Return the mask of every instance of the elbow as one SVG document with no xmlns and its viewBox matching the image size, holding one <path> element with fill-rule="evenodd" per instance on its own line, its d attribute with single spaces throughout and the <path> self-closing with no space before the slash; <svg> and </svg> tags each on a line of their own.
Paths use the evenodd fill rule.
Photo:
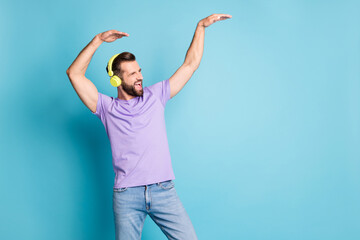
<svg viewBox="0 0 360 240">
<path fill-rule="evenodd" d="M 190 68 L 195 72 L 199 67 L 200 63 L 196 64 L 197 63 L 184 63 L 184 65 L 189 67 Z"/>
<path fill-rule="evenodd" d="M 72 81 L 73 77 L 73 72 L 72 72 L 68 69 L 67 68 L 66 73 L 70 81 Z"/>
<path fill-rule="evenodd" d="M 200 65 L 200 63 L 193 65 L 194 71 L 198 69 Z"/>
<path fill-rule="evenodd" d="M 73 78 L 75 73 L 73 72 L 75 71 L 70 70 L 70 69 L 69 67 L 66 71 L 66 73 L 69 79 L 72 80 L 72 78 Z"/>
<path fill-rule="evenodd" d="M 196 65 L 190 65 L 190 66 L 194 73 L 199 67 L 199 64 L 194 64 Z"/>
<path fill-rule="evenodd" d="M 66 73 L 70 79 L 71 75 L 72 76 L 82 75 L 85 76 L 85 74 L 81 72 L 79 72 L 73 69 L 71 71 L 71 67 L 69 67 L 66 71 Z"/>
</svg>

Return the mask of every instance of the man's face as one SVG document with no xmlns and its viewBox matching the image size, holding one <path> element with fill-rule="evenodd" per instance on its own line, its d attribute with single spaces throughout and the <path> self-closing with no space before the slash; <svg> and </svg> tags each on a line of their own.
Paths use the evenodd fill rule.
<svg viewBox="0 0 360 240">
<path fill-rule="evenodd" d="M 143 94 L 143 85 L 142 83 L 143 77 L 141 73 L 141 69 L 136 61 L 127 61 L 121 63 L 122 75 L 122 81 L 121 85 L 123 89 L 128 95 L 135 96 L 142 96 Z"/>
</svg>

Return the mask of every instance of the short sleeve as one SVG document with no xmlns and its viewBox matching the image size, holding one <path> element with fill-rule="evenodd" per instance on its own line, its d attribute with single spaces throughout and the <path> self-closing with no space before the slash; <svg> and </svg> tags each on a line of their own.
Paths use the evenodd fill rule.
<svg viewBox="0 0 360 240">
<path fill-rule="evenodd" d="M 169 99 L 170 99 L 170 88 L 169 79 L 167 79 L 152 85 L 148 87 L 151 92 L 158 98 L 159 98 L 164 107 Z"/>
<path fill-rule="evenodd" d="M 103 121 L 107 112 L 108 106 L 111 104 L 112 98 L 99 92 L 98 93 L 98 99 L 96 109 L 96 113 L 92 112 L 92 114 L 96 115 L 100 119 Z"/>
</svg>

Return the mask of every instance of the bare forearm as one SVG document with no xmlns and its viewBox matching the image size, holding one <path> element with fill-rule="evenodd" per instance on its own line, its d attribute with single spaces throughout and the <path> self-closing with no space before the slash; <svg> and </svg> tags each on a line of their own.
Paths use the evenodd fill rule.
<svg viewBox="0 0 360 240">
<path fill-rule="evenodd" d="M 204 44 L 205 31 L 205 27 L 199 22 L 196 29 L 190 46 L 188 50 L 185 58 L 184 65 L 188 65 L 194 67 L 192 68 L 196 69 L 199 67 L 201 59 L 203 54 Z"/>
<path fill-rule="evenodd" d="M 99 34 L 92 39 L 86 47 L 82 50 L 74 61 L 71 65 L 67 70 L 67 74 L 78 74 L 85 75 L 85 73 L 90 62 L 97 48 L 104 42 L 100 39 Z"/>
<path fill-rule="evenodd" d="M 232 17 L 231 15 L 227 14 L 213 14 L 199 21 L 191 44 L 187 52 L 186 57 L 184 63 L 184 65 L 190 66 L 192 67 L 194 71 L 199 67 L 201 59 L 203 54 L 204 42 L 205 32 L 205 28 L 218 21 L 227 19 Z"/>
</svg>

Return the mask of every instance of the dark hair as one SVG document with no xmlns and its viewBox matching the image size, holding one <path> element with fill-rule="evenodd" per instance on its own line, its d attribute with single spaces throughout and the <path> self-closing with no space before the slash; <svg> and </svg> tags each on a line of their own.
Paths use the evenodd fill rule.
<svg viewBox="0 0 360 240">
<path fill-rule="evenodd" d="M 130 61 L 135 61 L 136 59 L 134 55 L 132 53 L 128 52 L 123 52 L 117 56 L 114 60 L 112 64 L 112 70 L 114 73 L 114 75 L 116 75 L 120 77 L 121 73 L 121 69 L 120 66 L 121 62 Z M 106 66 L 106 70 L 108 73 L 108 66 Z"/>
</svg>

